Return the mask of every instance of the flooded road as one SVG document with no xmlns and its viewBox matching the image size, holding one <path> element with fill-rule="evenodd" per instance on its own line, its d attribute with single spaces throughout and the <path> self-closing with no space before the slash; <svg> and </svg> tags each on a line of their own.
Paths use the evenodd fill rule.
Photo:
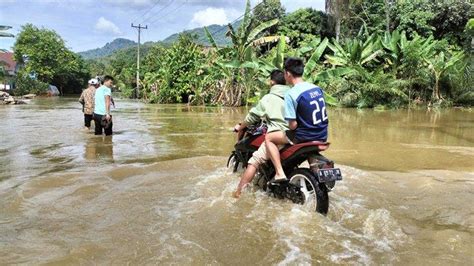
<svg viewBox="0 0 474 266">
<path fill-rule="evenodd" d="M 329 215 L 325 217 L 307 210 L 302 206 L 270 197 L 261 191 L 248 191 L 238 201 L 230 197 L 238 182 L 238 174 L 229 173 L 224 167 L 236 137 L 228 130 L 245 115 L 246 109 L 210 107 L 188 107 L 180 105 L 145 105 L 131 101 L 117 101 L 117 109 L 113 109 L 115 134 L 111 137 L 98 137 L 82 129 L 82 115 L 77 99 L 50 98 L 34 100 L 27 105 L 0 106 L 1 127 L 0 168 L 0 264 L 144 264 L 211 265 L 378 264 L 433 264 L 472 265 L 474 256 L 474 112 L 464 110 L 416 111 L 403 110 L 378 112 L 373 110 L 329 109 L 331 149 L 324 153 L 343 169 L 344 178 L 330 194 Z"/>
</svg>

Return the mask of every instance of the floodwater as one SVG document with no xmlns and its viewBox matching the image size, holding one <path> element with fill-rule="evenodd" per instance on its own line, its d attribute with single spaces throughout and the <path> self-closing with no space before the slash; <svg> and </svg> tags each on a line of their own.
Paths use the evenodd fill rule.
<svg viewBox="0 0 474 266">
<path fill-rule="evenodd" d="M 41 98 L 20 106 L 0 106 L 0 264 L 94 264 L 261 265 L 349 264 L 474 265 L 474 225 L 474 112 L 467 110 L 415 111 L 411 110 L 383 111 L 344 109 L 329 109 L 331 149 L 324 153 L 343 169 L 344 178 L 330 194 L 329 215 L 325 217 L 290 202 L 273 198 L 261 191 L 247 190 L 239 201 L 230 197 L 238 182 L 238 174 L 229 173 L 224 167 L 236 137 L 228 130 L 245 115 L 245 108 L 189 107 L 181 105 L 146 105 L 130 101 L 117 100 L 117 109 L 113 109 L 115 134 L 111 137 L 98 137 L 82 129 L 82 114 L 77 99 Z"/>
</svg>

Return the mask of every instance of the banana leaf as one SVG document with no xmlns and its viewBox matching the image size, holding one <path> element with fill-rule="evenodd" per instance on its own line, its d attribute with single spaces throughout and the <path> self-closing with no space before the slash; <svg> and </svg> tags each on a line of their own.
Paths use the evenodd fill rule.
<svg viewBox="0 0 474 266">
<path fill-rule="evenodd" d="M 277 47 L 276 52 L 275 58 L 273 60 L 273 64 L 276 68 L 281 69 L 283 68 L 284 54 L 286 46 L 286 39 L 284 36 L 280 36 L 280 40 Z"/>
<path fill-rule="evenodd" d="M 349 67 L 338 67 L 340 68 L 335 68 L 323 71 L 317 74 L 313 79 L 313 81 L 327 81 L 334 78 L 339 78 L 350 74 L 358 72 L 354 69 Z"/>
<path fill-rule="evenodd" d="M 212 35 L 209 31 L 207 27 L 204 27 L 204 30 L 207 37 L 209 41 L 216 50 L 218 50 L 219 49 L 216 42 L 215 41 Z"/>
<path fill-rule="evenodd" d="M 305 70 L 304 72 L 308 74 L 308 75 L 312 73 L 317 65 L 328 44 L 328 40 L 326 37 L 319 45 L 315 50 L 308 61 L 306 65 Z"/>
<path fill-rule="evenodd" d="M 262 32 L 264 30 L 278 23 L 279 20 L 278 19 L 274 19 L 260 24 L 251 31 L 246 39 L 246 41 L 245 45 L 249 45 L 250 44 L 254 41 L 258 34 Z"/>
</svg>

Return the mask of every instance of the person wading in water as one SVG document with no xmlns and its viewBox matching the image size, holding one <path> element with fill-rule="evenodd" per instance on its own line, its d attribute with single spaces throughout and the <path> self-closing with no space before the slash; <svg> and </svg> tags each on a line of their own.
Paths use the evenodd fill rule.
<svg viewBox="0 0 474 266">
<path fill-rule="evenodd" d="M 95 98 L 95 92 L 97 87 L 99 83 L 97 79 L 94 78 L 88 81 L 88 86 L 81 94 L 79 101 L 83 106 L 84 120 L 84 125 L 86 130 L 90 130 L 91 124 L 91 122 L 93 118 L 93 116 L 95 101 L 94 96 Z"/>
<path fill-rule="evenodd" d="M 98 88 L 95 93 L 94 121 L 95 123 L 95 135 L 102 135 L 104 130 L 106 136 L 112 135 L 112 128 L 113 124 L 112 121 L 112 117 L 110 113 L 111 101 L 111 89 L 113 85 L 113 77 L 106 75 L 103 80 L 103 85 Z"/>
</svg>

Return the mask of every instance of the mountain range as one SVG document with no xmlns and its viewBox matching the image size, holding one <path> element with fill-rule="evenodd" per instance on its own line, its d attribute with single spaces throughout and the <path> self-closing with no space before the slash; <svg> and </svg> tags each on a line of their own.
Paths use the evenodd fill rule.
<svg viewBox="0 0 474 266">
<path fill-rule="evenodd" d="M 100 48 L 93 49 L 77 53 L 85 59 L 92 59 L 104 57 L 110 55 L 119 50 L 128 48 L 137 45 L 137 42 L 128 39 L 122 38 L 118 38 Z M 212 35 L 218 46 L 225 46 L 230 44 L 230 39 L 225 36 L 227 29 L 227 25 L 211 25 L 207 27 L 209 31 Z M 182 32 L 183 33 L 190 33 L 196 37 L 196 43 L 206 46 L 210 45 L 209 41 L 204 31 L 204 27 L 200 27 Z M 148 45 L 155 43 L 173 44 L 177 40 L 180 33 L 176 33 L 169 36 L 162 41 L 152 42 L 147 42 Z M 233 24 L 234 28 L 237 28 L 240 23 L 240 21 Z"/>
</svg>

